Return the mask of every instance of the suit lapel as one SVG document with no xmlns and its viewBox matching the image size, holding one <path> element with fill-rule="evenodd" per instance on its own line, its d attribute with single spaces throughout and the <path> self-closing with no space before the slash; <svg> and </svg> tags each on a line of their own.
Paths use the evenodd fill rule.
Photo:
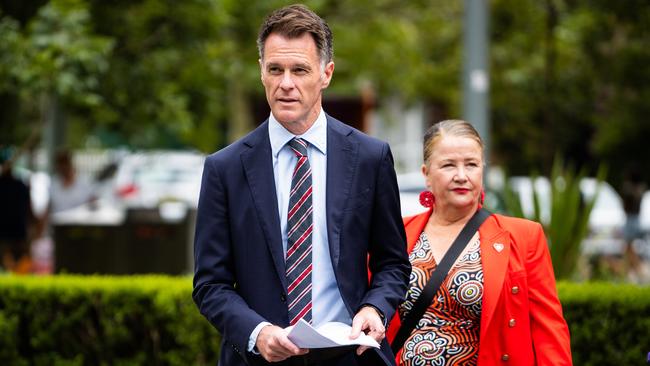
<svg viewBox="0 0 650 366">
<path fill-rule="evenodd" d="M 250 134 L 243 143 L 250 148 L 241 154 L 241 160 L 261 225 L 275 266 L 281 281 L 286 289 L 285 265 L 280 226 L 272 161 L 270 141 L 268 135 L 268 120 Z"/>
<path fill-rule="evenodd" d="M 485 336 L 488 326 L 494 314 L 501 292 L 511 250 L 511 242 L 507 231 L 503 230 L 498 224 L 493 214 L 479 229 L 481 256 L 484 278 L 484 294 L 482 306 L 482 314 L 480 328 L 481 338 Z"/>
<path fill-rule="evenodd" d="M 340 251 L 340 233 L 344 207 L 349 194 L 353 176 L 356 167 L 358 148 L 358 143 L 353 142 L 347 137 L 353 130 L 339 121 L 327 116 L 327 166 L 326 189 L 326 205 L 327 229 L 330 254 L 335 272 L 338 266 Z"/>
</svg>

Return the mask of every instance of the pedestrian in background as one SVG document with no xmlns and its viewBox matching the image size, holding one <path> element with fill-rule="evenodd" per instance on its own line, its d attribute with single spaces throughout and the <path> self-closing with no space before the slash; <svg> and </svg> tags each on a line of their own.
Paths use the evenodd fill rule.
<svg viewBox="0 0 650 366">
<path fill-rule="evenodd" d="M 57 152 L 55 156 L 55 173 L 52 179 L 50 190 L 50 202 L 49 213 L 55 213 L 71 209 L 82 205 L 92 201 L 95 197 L 93 192 L 93 188 L 91 183 L 77 174 L 70 151 L 64 149 Z"/>
<path fill-rule="evenodd" d="M 31 265 L 29 245 L 31 229 L 35 221 L 31 206 L 31 200 L 29 186 L 13 175 L 14 158 L 8 148 L 0 148 L 0 250 L 2 257 L 2 266 L 4 270 L 16 273 L 31 273 Z"/>
</svg>

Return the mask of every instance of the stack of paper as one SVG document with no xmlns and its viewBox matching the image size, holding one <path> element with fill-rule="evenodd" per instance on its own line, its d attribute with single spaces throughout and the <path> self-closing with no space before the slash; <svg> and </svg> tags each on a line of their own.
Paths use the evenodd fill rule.
<svg viewBox="0 0 650 366">
<path fill-rule="evenodd" d="M 298 347 L 307 349 L 316 348 L 326 348 L 353 345 L 360 345 L 378 348 L 380 347 L 375 339 L 363 333 L 356 339 L 350 339 L 351 330 L 351 326 L 338 322 L 332 322 L 326 323 L 316 328 L 312 327 L 309 323 L 302 319 L 295 324 L 288 335 L 288 338 Z"/>
</svg>

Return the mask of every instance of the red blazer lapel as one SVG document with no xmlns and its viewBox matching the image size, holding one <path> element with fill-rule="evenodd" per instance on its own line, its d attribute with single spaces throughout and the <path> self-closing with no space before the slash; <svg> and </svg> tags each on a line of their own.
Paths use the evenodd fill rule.
<svg viewBox="0 0 650 366">
<path fill-rule="evenodd" d="M 500 227 L 496 218 L 493 214 L 483 223 L 479 229 L 480 244 L 481 250 L 481 257 L 484 279 L 484 293 L 482 303 L 481 330 L 480 339 L 483 339 L 493 316 L 500 296 L 511 250 L 511 240 L 508 232 Z"/>
<path fill-rule="evenodd" d="M 432 212 L 432 207 L 429 210 L 419 214 L 412 216 L 404 218 L 404 223 L 407 239 L 407 253 L 410 254 L 416 243 L 420 235 L 424 229 Z"/>
</svg>

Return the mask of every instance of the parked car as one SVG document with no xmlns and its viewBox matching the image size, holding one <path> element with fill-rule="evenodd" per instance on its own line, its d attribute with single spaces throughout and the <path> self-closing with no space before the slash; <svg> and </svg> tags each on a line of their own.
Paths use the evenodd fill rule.
<svg viewBox="0 0 650 366">
<path fill-rule="evenodd" d="M 642 198 L 639 217 L 641 231 L 650 236 L 650 189 L 644 193 Z"/>
<path fill-rule="evenodd" d="M 184 218 L 188 210 L 197 207 L 204 159 L 204 155 L 193 151 L 147 151 L 123 155 L 120 160 L 105 167 L 93 181 L 93 189 L 97 200 L 57 215 L 53 219 L 59 223 L 85 223 L 91 225 L 101 223 L 113 223 L 118 226 L 123 223 L 128 211 L 141 210 L 157 210 L 161 218 L 167 221 L 178 221 Z"/>
<path fill-rule="evenodd" d="M 625 243 L 623 237 L 623 228 L 626 218 L 621 197 L 608 182 L 601 182 L 596 200 L 589 217 L 588 234 L 582 244 L 583 253 L 590 254 L 617 255 L 623 253 Z M 519 194 L 523 212 L 525 216 L 530 218 L 534 215 L 533 192 L 533 183 L 531 177 L 510 177 L 509 182 L 512 189 Z M 541 222 L 549 223 L 551 208 L 551 186 L 547 177 L 537 177 L 534 183 L 539 200 Z M 580 189 L 584 199 L 588 200 L 594 197 L 598 186 L 595 178 L 586 177 L 580 181 Z"/>
<path fill-rule="evenodd" d="M 401 213 L 403 217 L 417 214 L 425 211 L 427 209 L 419 203 L 419 198 L 420 192 L 424 190 L 425 188 L 424 178 L 421 172 L 414 172 L 397 175 L 397 178 L 400 195 L 401 209 Z"/>
<path fill-rule="evenodd" d="M 168 202 L 179 202 L 193 208 L 197 207 L 205 155 L 196 152 L 182 151 L 152 151 L 128 155 L 119 163 L 115 178 L 115 188 L 118 199 L 128 208 L 152 208 Z"/>
<path fill-rule="evenodd" d="M 589 232 L 587 237 L 583 242 L 583 252 L 590 254 L 598 254 L 615 255 L 624 253 L 625 243 L 623 233 L 623 229 L 627 216 L 624 210 L 622 200 L 620 196 L 608 182 L 601 182 L 598 195 L 589 218 Z M 596 194 L 597 187 L 597 182 L 595 178 L 584 178 L 580 183 L 580 187 L 585 198 L 590 199 Z"/>
<path fill-rule="evenodd" d="M 643 238 L 643 240 L 637 242 L 638 245 L 635 246 L 635 250 L 643 257 L 647 260 L 650 260 L 650 189 L 644 193 L 642 198 L 639 216 L 639 224 L 640 228 Z"/>
</svg>

